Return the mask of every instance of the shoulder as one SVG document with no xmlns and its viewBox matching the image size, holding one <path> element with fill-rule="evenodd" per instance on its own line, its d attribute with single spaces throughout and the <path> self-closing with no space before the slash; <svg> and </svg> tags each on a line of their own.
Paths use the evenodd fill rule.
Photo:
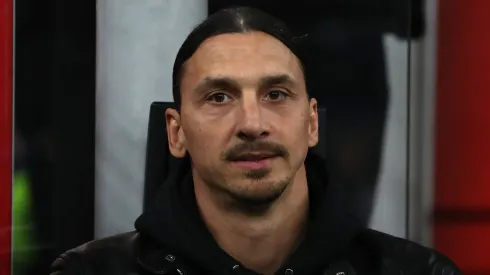
<svg viewBox="0 0 490 275">
<path fill-rule="evenodd" d="M 52 265 L 50 275 L 89 274 L 105 274 L 98 271 L 107 270 L 111 266 L 116 266 L 121 267 L 126 266 L 129 268 L 135 260 L 135 243 L 138 242 L 139 236 L 138 232 L 133 231 L 89 242 L 78 247 L 67 251 L 59 256 Z"/>
<path fill-rule="evenodd" d="M 370 253 L 371 257 L 375 257 L 379 259 L 379 268 L 383 269 L 390 275 L 392 271 L 398 274 L 422 274 L 445 275 L 457 275 L 461 274 L 459 269 L 449 258 L 434 250 L 408 240 L 396 237 L 374 230 L 366 229 L 357 237 L 356 245 L 366 253 Z"/>
</svg>

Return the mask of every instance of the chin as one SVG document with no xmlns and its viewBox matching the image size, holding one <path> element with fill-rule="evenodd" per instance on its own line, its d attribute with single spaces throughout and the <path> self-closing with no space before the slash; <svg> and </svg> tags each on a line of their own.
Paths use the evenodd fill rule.
<svg viewBox="0 0 490 275">
<path fill-rule="evenodd" d="M 252 206 L 254 205 L 259 206 L 269 205 L 279 199 L 287 187 L 290 181 L 288 180 L 278 180 L 264 179 L 260 180 L 254 179 L 246 179 L 235 182 L 236 186 L 229 186 L 228 193 L 237 203 Z"/>
</svg>

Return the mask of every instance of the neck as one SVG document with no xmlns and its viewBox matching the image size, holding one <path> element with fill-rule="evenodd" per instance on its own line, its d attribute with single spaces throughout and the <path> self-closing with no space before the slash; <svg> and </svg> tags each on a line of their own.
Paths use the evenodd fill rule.
<svg viewBox="0 0 490 275">
<path fill-rule="evenodd" d="M 246 213 L 234 211 L 222 206 L 216 194 L 204 183 L 194 178 L 196 200 L 204 221 L 214 238 L 223 250 L 250 269 L 263 274 L 274 274 L 294 251 L 301 241 L 306 225 L 309 203 L 305 169 L 303 165 L 281 196 L 268 209 L 259 215 L 251 215 Z"/>
</svg>

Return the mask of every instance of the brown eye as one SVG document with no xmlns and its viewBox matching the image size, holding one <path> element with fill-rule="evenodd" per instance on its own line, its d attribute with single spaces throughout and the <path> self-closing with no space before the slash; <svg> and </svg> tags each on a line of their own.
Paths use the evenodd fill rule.
<svg viewBox="0 0 490 275">
<path fill-rule="evenodd" d="M 284 92 L 279 90 L 272 90 L 266 95 L 264 99 L 270 101 L 277 101 L 284 100 L 287 96 L 288 95 Z"/>
<path fill-rule="evenodd" d="M 223 93 L 215 93 L 211 95 L 207 98 L 207 101 L 214 103 L 218 103 L 219 104 L 227 102 L 231 100 L 231 98 L 227 95 Z"/>
</svg>

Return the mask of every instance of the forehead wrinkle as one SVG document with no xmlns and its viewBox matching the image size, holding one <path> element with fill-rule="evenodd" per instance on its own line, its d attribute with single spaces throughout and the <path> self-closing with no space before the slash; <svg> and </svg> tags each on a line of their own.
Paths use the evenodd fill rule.
<svg viewBox="0 0 490 275">
<path fill-rule="evenodd" d="M 284 74 L 286 69 L 287 74 L 291 75 L 298 82 L 304 77 L 299 59 L 281 42 L 266 34 L 258 33 L 248 33 L 244 34 L 224 34 L 212 37 L 204 41 L 194 54 L 184 65 L 187 74 L 194 74 L 193 78 L 197 84 L 205 77 L 210 76 L 224 76 L 241 80 L 248 78 L 258 79 L 265 75 L 269 75 Z"/>
</svg>

